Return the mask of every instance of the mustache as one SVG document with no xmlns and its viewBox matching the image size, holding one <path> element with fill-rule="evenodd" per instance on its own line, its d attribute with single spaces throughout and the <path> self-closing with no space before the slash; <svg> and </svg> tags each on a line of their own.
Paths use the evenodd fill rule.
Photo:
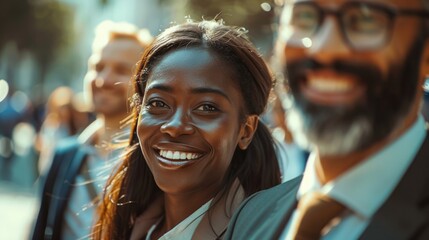
<svg viewBox="0 0 429 240">
<path fill-rule="evenodd" d="M 343 74 L 351 75 L 356 77 L 359 81 L 365 84 L 370 87 L 383 79 L 383 75 L 379 69 L 373 65 L 363 61 L 348 59 L 336 59 L 328 63 L 323 63 L 312 58 L 304 58 L 296 60 L 287 63 L 285 71 L 288 77 L 287 81 L 293 86 L 298 82 L 306 78 L 306 74 L 308 71 L 327 70 L 331 70 L 338 73 Z"/>
</svg>

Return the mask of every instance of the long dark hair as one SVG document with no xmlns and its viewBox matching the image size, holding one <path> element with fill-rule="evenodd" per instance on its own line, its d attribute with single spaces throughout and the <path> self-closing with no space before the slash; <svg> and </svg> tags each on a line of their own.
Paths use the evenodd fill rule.
<svg viewBox="0 0 429 240">
<path fill-rule="evenodd" d="M 98 239 L 129 239 L 135 218 L 142 213 L 156 197 L 163 193 L 156 184 L 153 176 L 147 165 L 139 146 L 136 130 L 139 112 L 148 77 L 156 64 L 168 53 L 175 50 L 188 47 L 203 47 L 215 52 L 223 61 L 227 61 L 236 74 L 236 83 L 240 87 L 245 106 L 241 113 L 242 119 L 248 115 L 260 115 L 265 109 L 273 82 L 272 75 L 263 59 L 253 45 L 247 38 L 245 29 L 228 26 L 219 21 L 208 21 L 196 22 L 188 21 L 188 22 L 171 27 L 162 32 L 146 50 L 139 63 L 133 81 L 135 94 L 132 98 L 133 114 L 131 118 L 132 124 L 128 150 L 119 168 L 109 179 L 105 190 L 104 199 L 99 209 L 99 218 L 93 230 L 93 238 Z M 280 172 L 275 152 L 273 140 L 267 127 L 259 122 L 252 141 L 245 151 L 237 147 L 230 165 L 224 178 L 224 184 L 217 196 L 221 196 L 228 193 L 237 178 L 240 182 L 246 197 L 260 190 L 272 187 L 280 183 Z"/>
</svg>

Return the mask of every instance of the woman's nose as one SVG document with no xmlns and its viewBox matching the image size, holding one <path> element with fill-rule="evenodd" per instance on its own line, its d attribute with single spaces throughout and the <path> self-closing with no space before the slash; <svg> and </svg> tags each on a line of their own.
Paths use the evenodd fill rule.
<svg viewBox="0 0 429 240">
<path fill-rule="evenodd" d="M 190 125 L 190 120 L 188 115 L 184 110 L 178 109 L 161 127 L 161 131 L 162 133 L 166 133 L 173 137 L 177 137 L 181 135 L 188 135 L 193 133 L 194 131 L 194 127 L 191 123 Z"/>
</svg>

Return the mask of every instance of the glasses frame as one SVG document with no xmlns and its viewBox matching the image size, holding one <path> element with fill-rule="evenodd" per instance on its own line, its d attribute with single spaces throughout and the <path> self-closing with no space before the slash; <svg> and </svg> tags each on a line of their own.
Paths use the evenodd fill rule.
<svg viewBox="0 0 429 240">
<path fill-rule="evenodd" d="M 316 28 L 310 37 L 311 38 L 315 36 L 319 31 L 322 26 L 325 19 L 328 14 L 334 16 L 341 29 L 341 34 L 343 39 L 352 49 L 361 51 L 377 49 L 391 41 L 393 32 L 392 30 L 397 17 L 402 15 L 409 16 L 413 16 L 423 18 L 429 18 L 429 11 L 425 10 L 409 9 L 401 9 L 386 5 L 377 3 L 367 2 L 347 2 L 343 4 L 337 9 L 329 9 L 321 7 L 320 5 L 314 2 L 310 1 L 301 1 L 293 4 L 293 6 L 300 5 L 309 5 L 313 7 L 318 12 L 319 16 Z M 371 47 L 359 47 L 355 46 L 349 38 L 347 33 L 345 24 L 343 20 L 343 15 L 347 9 L 355 6 L 368 6 L 374 9 L 385 12 L 388 19 L 387 27 L 387 31 L 385 39 L 379 44 L 375 46 Z"/>
</svg>

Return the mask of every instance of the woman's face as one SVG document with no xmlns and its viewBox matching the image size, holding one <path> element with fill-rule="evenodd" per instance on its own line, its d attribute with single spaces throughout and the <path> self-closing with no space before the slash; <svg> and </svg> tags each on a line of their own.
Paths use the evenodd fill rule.
<svg viewBox="0 0 429 240">
<path fill-rule="evenodd" d="M 186 48 L 169 52 L 153 69 L 148 79 L 144 95 L 137 132 L 142 152 L 153 175 L 157 184 L 164 192 L 172 194 L 189 194 L 198 193 L 198 195 L 211 196 L 217 191 L 230 163 L 238 143 L 248 129 L 239 121 L 240 111 L 244 106 L 242 96 L 231 68 L 214 53 L 204 48 Z"/>
</svg>

